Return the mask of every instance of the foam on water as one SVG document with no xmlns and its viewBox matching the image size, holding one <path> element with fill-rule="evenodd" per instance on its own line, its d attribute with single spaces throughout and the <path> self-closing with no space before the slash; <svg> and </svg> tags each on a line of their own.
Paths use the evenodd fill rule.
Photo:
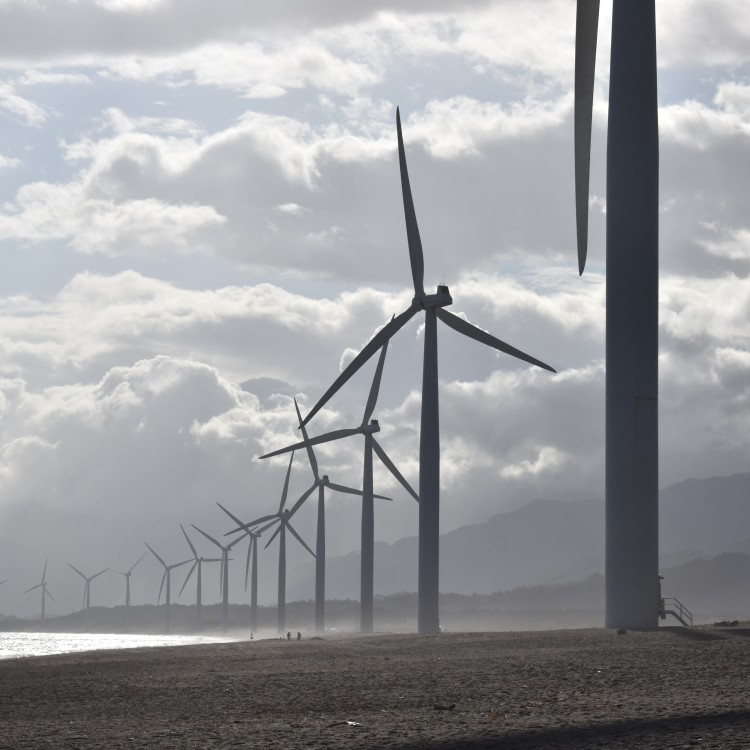
<svg viewBox="0 0 750 750">
<path fill-rule="evenodd" d="M 185 645 L 234 641 L 239 639 L 230 637 L 214 636 L 146 635 L 142 634 L 99 634 L 3 632 L 0 636 L 0 659 L 14 658 L 100 650 Z"/>
</svg>

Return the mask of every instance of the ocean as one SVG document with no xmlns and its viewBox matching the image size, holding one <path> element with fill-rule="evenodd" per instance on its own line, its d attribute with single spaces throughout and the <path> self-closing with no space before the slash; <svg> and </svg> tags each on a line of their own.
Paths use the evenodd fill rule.
<svg viewBox="0 0 750 750">
<path fill-rule="evenodd" d="M 236 641 L 238 638 L 216 636 L 147 635 L 143 634 L 101 634 L 0 632 L 0 659 L 6 659 L 98 650 L 185 645 Z"/>
</svg>

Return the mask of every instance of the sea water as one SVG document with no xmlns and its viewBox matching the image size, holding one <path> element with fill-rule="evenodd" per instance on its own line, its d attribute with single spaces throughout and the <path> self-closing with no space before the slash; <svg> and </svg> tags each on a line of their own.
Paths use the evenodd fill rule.
<svg viewBox="0 0 750 750">
<path fill-rule="evenodd" d="M 91 651 L 95 650 L 169 646 L 225 642 L 237 640 L 236 638 L 217 636 L 148 635 L 142 634 L 94 634 L 66 633 L 0 632 L 0 659 L 25 657 Z"/>
</svg>

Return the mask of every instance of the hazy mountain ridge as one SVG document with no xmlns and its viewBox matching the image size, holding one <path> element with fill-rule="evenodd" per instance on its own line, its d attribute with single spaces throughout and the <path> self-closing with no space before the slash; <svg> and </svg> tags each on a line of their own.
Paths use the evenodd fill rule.
<svg viewBox="0 0 750 750">
<path fill-rule="evenodd" d="M 595 627 L 603 625 L 604 595 L 604 575 L 595 573 L 582 580 L 569 583 L 522 587 L 488 594 L 440 594 L 441 621 L 448 629 L 461 630 L 543 629 L 562 627 Z M 750 554 L 725 553 L 710 559 L 695 560 L 663 571 L 665 578 L 664 595 L 677 597 L 693 612 L 696 624 L 727 619 L 747 619 L 750 612 Z M 138 604 L 129 610 L 122 606 L 100 607 L 48 619 L 43 625 L 39 621 L 0 617 L 0 630 L 43 630 L 53 632 L 164 632 L 164 607 Z M 401 592 L 375 598 L 376 626 L 379 630 L 413 630 L 416 622 L 417 594 Z M 359 603 L 352 599 L 327 600 L 326 619 L 328 627 L 345 630 L 357 630 L 359 621 Z M 313 619 L 313 601 L 309 599 L 287 603 L 288 629 L 307 631 Z M 173 631 L 183 633 L 197 632 L 195 606 L 173 605 L 172 614 Z M 247 631 L 250 615 L 249 605 L 231 604 L 229 615 L 230 628 Z M 204 606 L 202 631 L 221 631 L 221 609 L 219 605 Z M 275 631 L 276 615 L 275 606 L 259 607 L 259 627 L 266 632 Z M 664 624 L 676 624 L 675 620 L 668 618 Z"/>
<path fill-rule="evenodd" d="M 486 594 L 523 587 L 558 584 L 583 579 L 604 570 L 604 501 L 597 499 L 565 502 L 539 499 L 512 511 L 495 515 L 483 523 L 458 528 L 441 536 L 441 590 L 446 592 Z M 666 487 L 660 494 L 660 557 L 663 570 L 691 560 L 750 549 L 750 472 L 731 476 L 688 480 Z M 417 537 L 407 537 L 390 544 L 377 543 L 375 553 L 375 589 L 382 594 L 416 590 Z M 333 598 L 357 598 L 359 594 L 359 552 L 327 560 L 327 596 Z M 291 570 L 289 592 L 293 598 L 309 596 L 314 587 L 312 565 Z"/>
</svg>

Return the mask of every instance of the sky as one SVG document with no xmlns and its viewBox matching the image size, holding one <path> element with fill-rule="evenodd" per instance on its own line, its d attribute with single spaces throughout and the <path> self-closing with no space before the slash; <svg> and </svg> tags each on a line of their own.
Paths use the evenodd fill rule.
<svg viewBox="0 0 750 750">
<path fill-rule="evenodd" d="M 258 455 L 297 440 L 293 396 L 306 413 L 370 337 L 412 298 L 396 146 L 395 110 L 400 107 L 412 188 L 425 256 L 425 288 L 447 283 L 455 302 L 450 310 L 558 369 L 556 375 L 525 365 L 442 327 L 439 334 L 442 463 L 441 530 L 478 522 L 537 498 L 568 500 L 603 496 L 606 124 L 611 3 L 602 2 L 593 124 L 589 262 L 582 278 L 577 273 L 574 226 L 572 97 L 575 21 L 574 0 L 257 1 L 141 0 L 0 0 L 0 581 L 0 611 L 33 614 L 40 603 L 21 591 L 39 582 L 44 562 L 58 613 L 79 607 L 82 584 L 66 562 L 86 572 L 128 568 L 150 544 L 172 563 L 191 556 L 178 525 L 196 524 L 217 537 L 230 529 L 216 501 L 248 520 L 277 510 L 287 460 L 258 461 Z M 747 471 L 750 394 L 750 221 L 747 204 L 750 163 L 750 6 L 742 0 L 658 0 L 657 5 L 660 147 L 660 484 Z M 377 410 L 381 445 L 417 488 L 422 329 L 419 315 L 391 341 Z M 384 470 L 376 469 L 376 490 L 393 498 L 376 509 L 376 537 L 386 542 L 417 533 L 417 506 Z M 310 434 L 360 424 L 374 368 L 374 359 L 309 423 Z M 327 505 L 329 555 L 359 548 L 359 503 L 332 495 Z M 318 449 L 320 468 L 336 482 L 361 487 L 362 440 Z M 155 600 L 161 570 L 150 556 L 138 568 L 134 600 Z M 120 601 L 123 578 L 110 572 L 92 584 L 93 603 Z M 295 457 L 289 499 L 296 500 L 312 481 L 308 462 Z M 272 592 L 276 544 L 261 554 L 265 591 Z M 314 507 L 300 510 L 295 528 L 312 545 Z"/>
</svg>

